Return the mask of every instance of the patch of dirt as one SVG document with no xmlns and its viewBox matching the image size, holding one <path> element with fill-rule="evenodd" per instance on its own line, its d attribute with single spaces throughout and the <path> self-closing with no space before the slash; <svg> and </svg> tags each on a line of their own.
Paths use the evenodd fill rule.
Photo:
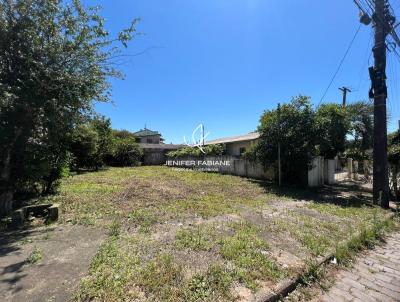
<svg viewBox="0 0 400 302">
<path fill-rule="evenodd" d="M 174 258 L 178 264 L 182 265 L 183 268 L 184 278 L 188 280 L 198 274 L 205 274 L 209 268 L 210 264 L 216 264 L 222 259 L 217 253 L 202 251 L 180 250 L 182 251 L 173 251 Z"/>
<path fill-rule="evenodd" d="M 174 241 L 176 233 L 179 229 L 190 226 L 197 226 L 203 224 L 212 224 L 217 228 L 225 224 L 232 222 L 237 222 L 241 220 L 240 216 L 233 214 L 228 214 L 224 215 L 221 215 L 209 218 L 210 219 L 205 219 L 201 217 L 197 217 L 188 219 L 181 222 L 177 221 L 171 222 L 167 222 L 156 226 L 151 235 L 152 239 L 165 243 Z"/>
<path fill-rule="evenodd" d="M 81 278 L 85 276 L 92 259 L 106 235 L 103 229 L 91 228 L 75 225 L 55 225 L 42 227 L 14 230 L 0 233 L 0 301 L 11 302 L 28 301 L 32 302 L 55 301 L 69 301 Z M 36 250 L 37 260 L 33 260 L 32 254 Z"/>
<path fill-rule="evenodd" d="M 238 285 L 234 287 L 233 291 L 235 295 L 236 297 L 237 295 L 237 302 L 254 301 L 254 295 L 252 291 L 244 286 L 238 284 Z"/>
<path fill-rule="evenodd" d="M 306 208 L 302 207 L 304 208 L 296 208 L 294 211 L 299 214 L 307 216 L 318 219 L 319 220 L 329 222 L 339 222 L 341 221 L 339 217 L 332 215 L 322 213 L 315 210 L 310 209 Z"/>
<path fill-rule="evenodd" d="M 152 206 L 158 206 L 162 203 L 167 203 L 176 200 L 185 199 L 188 195 L 194 191 L 193 189 L 182 181 L 174 179 L 157 179 L 157 181 L 151 180 L 149 179 L 135 178 L 127 187 L 114 198 L 114 201 L 124 208 L 128 207 L 130 208 Z"/>
</svg>

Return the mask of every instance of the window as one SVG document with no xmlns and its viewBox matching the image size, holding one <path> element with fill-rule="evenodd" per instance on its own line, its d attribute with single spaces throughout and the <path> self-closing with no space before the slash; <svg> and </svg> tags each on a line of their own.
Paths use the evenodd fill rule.
<svg viewBox="0 0 400 302">
<path fill-rule="evenodd" d="M 152 144 L 153 142 L 151 138 L 147 138 L 147 143 Z"/>
<path fill-rule="evenodd" d="M 245 147 L 241 147 L 239 150 L 240 155 L 242 155 L 246 152 L 246 148 Z"/>
</svg>

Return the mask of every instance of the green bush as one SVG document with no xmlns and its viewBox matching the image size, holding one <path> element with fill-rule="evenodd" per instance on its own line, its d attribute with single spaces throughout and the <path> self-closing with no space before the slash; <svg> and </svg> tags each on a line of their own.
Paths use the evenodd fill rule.
<svg viewBox="0 0 400 302">
<path fill-rule="evenodd" d="M 107 163 L 112 166 L 117 166 L 121 167 L 130 166 L 135 166 L 139 164 L 142 156 L 142 151 L 139 147 L 134 138 L 114 138 L 113 146 L 111 154 L 108 159 Z"/>
<path fill-rule="evenodd" d="M 74 131 L 72 136 L 70 149 L 74 157 L 73 164 L 73 169 L 84 168 L 95 168 L 99 164 L 96 159 L 96 155 L 98 151 L 99 147 L 99 136 L 96 130 L 92 125 L 88 124 L 82 124 L 77 127 Z"/>
<path fill-rule="evenodd" d="M 195 147 L 186 147 L 179 149 L 175 151 L 168 152 L 167 155 L 169 157 L 175 158 L 189 156 L 193 156 L 197 157 L 211 155 L 223 155 L 224 151 L 224 149 L 222 145 L 218 144 L 213 144 L 215 145 L 211 145 L 203 146 L 202 149 Z M 203 150 L 204 152 L 201 151 Z"/>
</svg>

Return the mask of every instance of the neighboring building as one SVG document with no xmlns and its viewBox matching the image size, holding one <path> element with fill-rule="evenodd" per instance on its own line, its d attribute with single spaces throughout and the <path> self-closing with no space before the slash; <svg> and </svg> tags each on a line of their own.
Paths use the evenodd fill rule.
<svg viewBox="0 0 400 302">
<path fill-rule="evenodd" d="M 143 150 L 143 154 L 142 163 L 145 165 L 161 165 L 166 163 L 166 155 L 168 152 L 176 150 L 181 148 L 185 146 L 183 145 L 169 144 L 155 144 L 139 143 L 140 148 Z"/>
<path fill-rule="evenodd" d="M 183 145 L 167 144 L 162 143 L 164 140 L 159 132 L 150 130 L 146 128 L 141 130 L 134 133 L 140 148 L 143 150 L 143 154 L 142 163 L 145 165 L 160 165 L 165 164 L 167 152 L 179 149 L 183 147 Z"/>
<path fill-rule="evenodd" d="M 138 144 L 139 143 L 148 144 L 159 144 L 163 142 L 163 140 L 161 135 L 159 132 L 150 130 L 145 127 L 145 128 L 133 133 L 137 139 Z"/>
<path fill-rule="evenodd" d="M 236 156 L 240 157 L 245 151 L 249 150 L 250 147 L 257 142 L 260 136 L 259 132 L 251 132 L 251 133 L 244 135 L 237 136 L 218 139 L 210 141 L 205 142 L 205 145 L 218 144 L 222 144 L 224 147 L 226 155 Z"/>
</svg>

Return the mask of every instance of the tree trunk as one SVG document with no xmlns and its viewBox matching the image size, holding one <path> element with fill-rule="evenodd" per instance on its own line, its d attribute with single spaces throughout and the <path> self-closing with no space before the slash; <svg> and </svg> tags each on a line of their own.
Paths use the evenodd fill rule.
<svg viewBox="0 0 400 302">
<path fill-rule="evenodd" d="M 22 132 L 22 130 L 18 129 L 15 134 L 14 138 L 11 143 L 6 150 L 6 154 L 4 158 L 3 166 L 0 175 L 0 217 L 7 215 L 11 212 L 13 204 L 13 200 L 14 190 L 10 185 L 11 169 L 11 156 L 13 148 L 15 144 Z"/>
<path fill-rule="evenodd" d="M 11 191 L 5 191 L 7 192 L 0 193 L 0 217 L 6 216 L 7 215 L 12 211 L 13 201 L 13 192 Z"/>
<path fill-rule="evenodd" d="M 10 213 L 12 209 L 13 199 L 13 190 L 9 188 L 10 174 L 11 149 L 9 149 L 6 156 L 1 173 L 0 198 L 0 217 L 5 216 Z"/>
</svg>

